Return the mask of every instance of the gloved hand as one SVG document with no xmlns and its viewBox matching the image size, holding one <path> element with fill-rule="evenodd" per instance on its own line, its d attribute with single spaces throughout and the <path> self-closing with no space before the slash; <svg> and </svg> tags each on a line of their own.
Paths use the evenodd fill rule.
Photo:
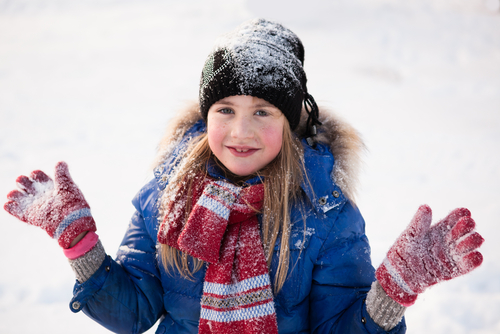
<svg viewBox="0 0 500 334">
<path fill-rule="evenodd" d="M 473 232 L 475 223 L 467 209 L 463 208 L 454 210 L 445 218 L 431 227 L 432 213 L 430 207 L 424 205 L 419 208 L 413 219 L 407 228 L 396 241 L 387 254 L 386 258 L 376 272 L 376 277 L 383 289 L 390 297 L 403 306 L 411 306 L 415 301 L 418 294 L 423 292 L 428 287 L 441 281 L 451 279 L 470 272 L 482 263 L 484 257 L 476 250 L 485 241 L 477 232 Z"/>
<path fill-rule="evenodd" d="M 43 172 L 38 170 L 32 172 L 30 178 L 23 176 L 19 176 L 16 181 L 20 190 L 13 190 L 7 195 L 8 201 L 4 206 L 5 210 L 19 219 L 31 225 L 38 226 L 45 230 L 52 238 L 56 239 L 61 247 L 68 248 L 75 237 L 86 231 L 96 231 L 96 226 L 90 212 L 90 208 L 80 190 L 72 180 L 66 162 L 59 162 L 55 168 L 55 182 Z"/>
</svg>

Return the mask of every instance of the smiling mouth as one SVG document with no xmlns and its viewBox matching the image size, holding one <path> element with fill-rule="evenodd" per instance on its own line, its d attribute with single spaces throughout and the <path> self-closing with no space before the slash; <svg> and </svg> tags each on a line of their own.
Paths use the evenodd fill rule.
<svg viewBox="0 0 500 334">
<path fill-rule="evenodd" d="M 257 151 L 259 150 L 256 148 L 246 148 L 234 147 L 228 146 L 228 149 L 235 155 L 239 157 L 246 157 L 251 155 Z"/>
</svg>

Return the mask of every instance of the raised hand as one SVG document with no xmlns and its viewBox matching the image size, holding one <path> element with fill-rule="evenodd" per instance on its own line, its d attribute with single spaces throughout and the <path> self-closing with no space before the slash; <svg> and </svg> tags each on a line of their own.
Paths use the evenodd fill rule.
<svg viewBox="0 0 500 334">
<path fill-rule="evenodd" d="M 483 260 L 481 253 L 477 251 L 484 240 L 478 233 L 474 232 L 475 224 L 468 209 L 462 208 L 453 210 L 448 216 L 431 227 L 432 213 L 430 207 L 424 205 L 419 208 L 413 219 L 407 228 L 396 241 L 387 254 L 386 258 L 376 272 L 377 279 L 388 295 L 403 306 L 411 306 L 415 301 L 418 294 L 423 292 L 428 287 L 441 281 L 451 279 L 467 273 L 479 266 Z"/>
<path fill-rule="evenodd" d="M 54 181 L 43 172 L 38 170 L 31 173 L 30 177 L 20 176 L 16 180 L 19 190 L 13 190 L 7 195 L 8 201 L 4 206 L 5 210 L 19 219 L 31 225 L 38 226 L 45 230 L 52 238 L 56 239 L 61 247 L 68 248 L 73 240 L 82 233 L 88 231 L 96 232 L 96 226 L 90 212 L 90 208 L 83 195 L 70 176 L 67 164 L 59 161 L 55 168 L 55 177 Z"/>
</svg>

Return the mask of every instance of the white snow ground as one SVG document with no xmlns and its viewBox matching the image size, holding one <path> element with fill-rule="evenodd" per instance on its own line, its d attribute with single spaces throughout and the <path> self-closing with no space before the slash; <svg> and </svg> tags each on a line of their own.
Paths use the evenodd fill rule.
<svg viewBox="0 0 500 334">
<path fill-rule="evenodd" d="M 319 102 L 335 110 L 362 132 L 369 148 L 357 201 L 364 215 L 376 266 L 422 202 L 431 205 L 437 220 L 457 206 L 469 207 L 486 242 L 482 248 L 485 261 L 481 268 L 464 277 L 438 285 L 423 294 L 407 312 L 408 333 L 500 333 L 500 249 L 498 221 L 500 216 L 500 4 L 499 0 L 369 0 L 307 1 L 219 0 L 215 1 L 105 0 L 0 0 L 0 193 L 5 195 L 15 187 L 15 177 L 39 168 L 51 174 L 56 161 L 67 160 L 73 176 L 90 202 L 102 241 L 110 254 L 115 254 L 133 210 L 130 200 L 151 175 L 149 168 L 166 122 L 185 101 L 196 97 L 201 68 L 215 38 L 248 18 L 263 17 L 279 20 L 297 33 L 305 44 L 309 90 Z M 70 313 L 69 305 L 74 277 L 60 249 L 44 232 L 21 223 L 0 209 L 0 333 L 104 333 L 108 332 L 84 315 Z"/>
</svg>

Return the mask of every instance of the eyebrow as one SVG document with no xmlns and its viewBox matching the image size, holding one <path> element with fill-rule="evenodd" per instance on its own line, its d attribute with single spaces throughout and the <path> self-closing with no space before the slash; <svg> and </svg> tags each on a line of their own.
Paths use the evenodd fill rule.
<svg viewBox="0 0 500 334">
<path fill-rule="evenodd" d="M 276 108 L 273 104 L 266 102 L 264 103 L 260 103 L 253 106 L 258 108 L 261 107 L 271 107 Z"/>
</svg>

